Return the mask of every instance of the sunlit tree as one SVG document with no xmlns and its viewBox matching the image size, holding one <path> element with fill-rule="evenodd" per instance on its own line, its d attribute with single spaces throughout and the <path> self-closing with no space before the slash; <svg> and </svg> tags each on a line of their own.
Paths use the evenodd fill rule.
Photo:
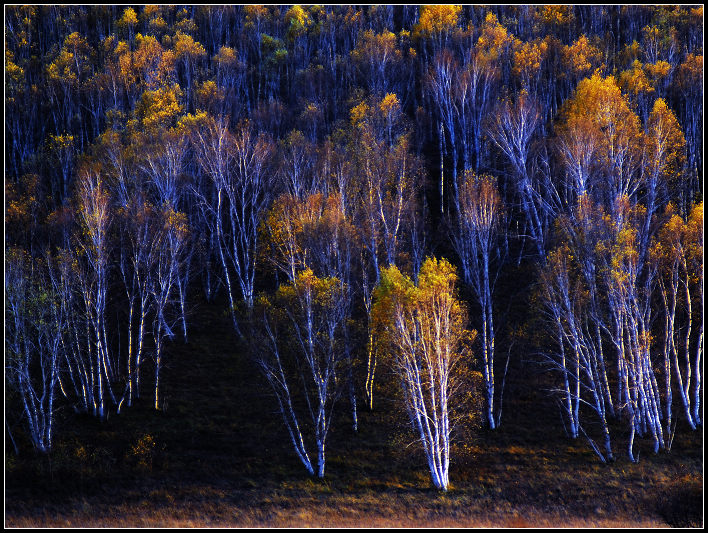
<svg viewBox="0 0 708 533">
<path fill-rule="evenodd" d="M 417 284 L 394 266 L 382 269 L 380 285 L 376 288 L 372 310 L 374 320 L 386 324 L 384 341 L 395 357 L 397 371 L 403 388 L 405 403 L 412 426 L 422 445 L 434 484 L 438 489 L 447 490 L 449 482 L 450 443 L 454 422 L 451 416 L 456 404 L 461 372 L 474 334 L 466 329 L 467 311 L 456 295 L 457 276 L 454 267 L 444 259 L 428 258 L 422 265 Z"/>
</svg>

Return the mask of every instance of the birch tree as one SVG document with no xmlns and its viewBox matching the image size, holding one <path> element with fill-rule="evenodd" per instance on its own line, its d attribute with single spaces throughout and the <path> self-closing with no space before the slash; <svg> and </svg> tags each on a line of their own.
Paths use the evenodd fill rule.
<svg viewBox="0 0 708 533">
<path fill-rule="evenodd" d="M 562 409 L 567 420 L 570 436 L 575 439 L 582 433 L 594 451 L 602 462 L 612 461 L 614 457 L 604 394 L 601 370 L 603 363 L 602 339 L 596 337 L 593 321 L 592 300 L 587 296 L 589 292 L 578 274 L 569 247 L 560 247 L 550 253 L 541 275 L 542 298 L 548 312 L 549 324 L 557 351 L 550 356 L 552 368 L 560 373 L 563 386 L 556 391 L 560 393 Z M 592 422 L 581 416 L 580 405 L 589 407 L 596 417 L 595 421 L 600 428 L 601 444 L 596 443 L 592 434 L 584 429 Z"/>
<path fill-rule="evenodd" d="M 126 389 L 118 408 L 120 413 L 123 399 L 127 399 L 127 405 L 131 406 L 134 397 L 140 397 L 140 385 L 141 367 L 145 353 L 145 340 L 147 332 L 149 314 L 153 307 L 152 289 L 156 261 L 159 249 L 159 232 L 157 226 L 157 218 L 153 206 L 148 203 L 143 196 L 136 191 L 129 204 L 119 211 L 124 240 L 120 249 L 119 267 L 128 304 L 127 345 L 126 369 L 127 375 Z"/>
<path fill-rule="evenodd" d="M 495 180 L 488 176 L 477 176 L 471 171 L 466 173 L 466 178 L 460 192 L 460 207 L 452 237 L 453 245 L 460 258 L 464 282 L 472 288 L 481 310 L 483 366 L 483 373 L 486 390 L 486 422 L 492 430 L 499 425 L 501 410 L 495 420 L 495 392 L 494 373 L 495 335 L 493 305 L 493 293 L 500 264 L 494 265 L 492 261 L 500 259 L 500 251 L 497 240 L 498 231 L 503 220 L 503 209 Z"/>
<path fill-rule="evenodd" d="M 545 254 L 545 236 L 547 232 L 549 213 L 538 185 L 533 183 L 532 176 L 529 171 L 531 140 L 534 133 L 540 124 L 541 115 L 537 103 L 523 90 L 513 102 L 507 100 L 501 103 L 487 122 L 486 131 L 511 165 L 515 178 L 513 182 L 521 201 L 521 205 L 526 221 L 526 225 L 530 232 L 538 253 L 542 258 Z"/>
<path fill-rule="evenodd" d="M 115 397 L 112 390 L 111 381 L 116 375 L 107 340 L 106 315 L 109 255 L 109 241 L 108 232 L 111 219 L 110 200 L 105 181 L 100 166 L 90 163 L 80 170 L 78 194 L 79 200 L 79 217 L 81 232 L 77 239 L 83 261 L 82 271 L 79 277 L 81 284 L 81 292 L 88 321 L 87 348 L 87 358 L 92 359 L 93 376 L 92 383 L 96 390 L 94 395 L 95 401 L 93 406 L 94 414 L 101 418 L 105 417 L 105 399 L 110 395 L 115 404 Z"/>
<path fill-rule="evenodd" d="M 469 343 L 475 334 L 465 329 L 467 318 L 466 310 L 455 294 L 457 279 L 454 267 L 444 259 L 427 258 L 422 265 L 417 285 L 394 266 L 382 269 L 381 282 L 375 291 L 372 318 L 387 325 L 384 341 L 395 355 L 397 371 L 401 380 L 407 410 L 412 426 L 422 445 L 435 487 L 446 491 L 449 484 L 450 443 L 454 422 L 451 416 L 460 388 L 460 371 L 468 352 Z"/>
<path fill-rule="evenodd" d="M 242 122 L 234 135 L 230 132 L 225 120 L 201 115 L 190 117 L 192 132 L 192 142 L 200 167 L 210 179 L 214 188 L 210 191 L 195 190 L 206 219 L 215 233 L 235 331 L 239 331 L 236 316 L 236 291 L 238 287 L 242 299 L 249 308 L 253 304 L 256 261 L 258 246 L 258 227 L 269 201 L 269 182 L 268 164 L 273 149 L 270 141 L 263 135 L 258 135 L 250 123 Z"/>
<path fill-rule="evenodd" d="M 309 268 L 298 274 L 294 282 L 281 285 L 271 302 L 267 297 L 260 298 L 256 311 L 254 327 L 258 332 L 255 338 L 254 351 L 258 365 L 272 389 L 296 455 L 310 474 L 325 477 L 326 442 L 330 427 L 334 405 L 341 392 L 340 388 L 343 357 L 342 328 L 346 315 L 346 306 L 342 304 L 342 284 L 337 278 L 318 278 Z"/>
<path fill-rule="evenodd" d="M 349 323 L 351 317 L 353 301 L 353 274 L 355 249 L 358 239 L 357 232 L 342 208 L 342 200 L 337 192 L 325 197 L 322 193 L 315 193 L 302 199 L 286 194 L 277 198 L 266 216 L 267 242 L 270 246 L 269 260 L 286 275 L 290 283 L 294 283 L 300 273 L 310 268 L 318 277 L 338 279 L 341 285 L 340 296 L 345 319 L 342 324 L 344 358 L 346 365 L 346 379 L 348 384 L 354 429 L 358 430 L 357 397 L 353 374 L 351 330 Z"/>
<path fill-rule="evenodd" d="M 32 260 L 26 252 L 18 249 L 10 249 L 6 257 L 5 270 L 6 297 L 5 302 L 6 320 L 5 324 L 6 370 L 8 385 L 18 393 L 31 442 L 37 451 L 48 453 L 52 447 L 55 400 L 59 378 L 62 331 L 65 321 L 60 304 L 44 276 L 42 264 Z"/>
<path fill-rule="evenodd" d="M 693 430 L 701 425 L 700 406 L 702 383 L 703 321 L 696 322 L 697 316 L 702 316 L 703 296 L 702 256 L 703 252 L 702 207 L 701 203 L 695 205 L 686 220 L 676 213 L 670 203 L 665 214 L 666 220 L 660 229 L 651 249 L 652 261 L 658 265 L 657 282 L 663 306 L 664 330 L 662 349 L 664 364 L 663 372 L 665 381 L 665 433 L 671 435 L 673 391 L 677 391 L 686 421 Z M 672 375 L 676 380 L 676 387 L 672 383 Z"/>
<path fill-rule="evenodd" d="M 162 409 L 160 390 L 160 373 L 163 366 L 163 351 L 165 339 L 174 338 L 175 317 L 177 313 L 173 311 L 175 305 L 173 292 L 177 289 L 179 271 L 183 260 L 185 242 L 188 235 L 188 227 L 185 215 L 174 210 L 168 203 L 163 206 L 159 215 L 160 233 L 154 237 L 159 243 L 155 261 L 155 271 L 152 277 L 153 284 L 151 291 L 154 309 L 153 326 L 153 338 L 155 345 L 155 371 L 154 406 L 156 410 Z"/>
</svg>

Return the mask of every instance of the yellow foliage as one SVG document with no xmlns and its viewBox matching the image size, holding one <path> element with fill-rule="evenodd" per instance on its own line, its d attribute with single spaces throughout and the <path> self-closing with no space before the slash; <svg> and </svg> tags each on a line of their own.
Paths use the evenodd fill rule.
<svg viewBox="0 0 708 533">
<path fill-rule="evenodd" d="M 168 127 L 174 122 L 177 116 L 183 112 L 183 107 L 180 101 L 182 93 L 179 85 L 175 84 L 170 87 L 164 87 L 153 91 L 149 90 L 144 92 L 136 108 L 136 113 L 140 117 L 145 128 L 149 130 L 158 127 Z"/>
<path fill-rule="evenodd" d="M 393 350 L 401 360 L 420 358 L 432 373 L 443 369 L 452 370 L 466 352 L 477 332 L 465 330 L 467 322 L 467 309 L 457 297 L 456 286 L 458 279 L 455 267 L 446 260 L 428 257 L 421 266 L 417 284 L 394 265 L 381 269 L 380 283 L 374 291 L 370 319 L 377 351 Z"/>
<path fill-rule="evenodd" d="M 189 232 L 188 218 L 187 218 L 186 214 L 175 210 L 172 206 L 165 206 L 163 214 L 164 227 L 165 231 L 170 233 L 175 236 L 180 240 L 184 240 Z"/>
<path fill-rule="evenodd" d="M 573 7 L 566 5 L 545 5 L 536 12 L 536 15 L 542 23 L 551 27 L 560 26 L 565 26 L 572 22 L 574 18 Z"/>
<path fill-rule="evenodd" d="M 563 63 L 570 71 L 578 77 L 584 77 L 593 73 L 602 63 L 602 55 L 599 49 L 590 43 L 585 35 L 581 35 L 572 45 L 563 47 L 562 54 Z"/>
<path fill-rule="evenodd" d="M 583 133 L 589 139 L 595 140 L 599 162 L 605 164 L 611 161 L 620 145 L 625 154 L 637 161 L 640 155 L 643 137 L 638 116 L 630 109 L 628 100 L 621 92 L 612 75 L 605 78 L 595 73 L 591 78 L 586 78 L 579 83 L 574 95 L 564 105 L 561 113 L 562 119 L 561 132 L 566 131 Z"/>
<path fill-rule="evenodd" d="M 207 112 L 203 110 L 198 110 L 193 114 L 188 114 L 183 116 L 178 120 L 177 127 L 179 129 L 186 132 L 206 125 L 213 118 L 209 116 Z"/>
<path fill-rule="evenodd" d="M 127 27 L 137 25 L 138 21 L 136 12 L 130 7 L 127 7 L 124 11 L 121 17 L 117 23 L 121 26 Z"/>
<path fill-rule="evenodd" d="M 282 315 L 287 312 L 291 320 L 296 316 L 303 314 L 302 318 L 306 321 L 319 320 L 326 319 L 336 313 L 337 308 L 341 305 L 342 294 L 346 287 L 337 277 L 318 277 L 311 269 L 307 268 L 297 274 L 294 280 L 289 283 L 281 284 L 275 294 L 272 302 L 265 296 L 259 298 L 258 304 L 265 307 L 272 316 Z"/>
<path fill-rule="evenodd" d="M 213 61 L 219 64 L 220 67 L 224 67 L 231 68 L 237 65 L 238 59 L 234 50 L 234 49 L 226 46 L 222 46 L 219 50 L 219 52 L 214 56 Z"/>
<path fill-rule="evenodd" d="M 190 35 L 177 31 L 175 37 L 173 49 L 177 60 L 193 61 L 202 58 L 206 57 L 206 52 L 203 46 L 198 42 L 193 39 Z"/>
<path fill-rule="evenodd" d="M 535 40 L 535 41 L 523 43 L 517 49 L 514 54 L 513 69 L 514 74 L 518 76 L 523 80 L 527 80 L 539 74 L 541 68 L 542 62 L 545 58 L 548 51 L 548 44 L 544 41 Z"/>
<path fill-rule="evenodd" d="M 321 266 L 313 254 L 319 254 L 319 260 L 328 260 L 321 254 L 328 255 L 341 244 L 356 237 L 356 230 L 347 219 L 342 207 L 342 198 L 337 192 L 326 196 L 321 193 L 314 193 L 302 199 L 285 193 L 276 199 L 266 216 L 264 227 L 265 240 L 271 247 L 270 260 L 292 278 L 297 272 L 307 268 Z"/>
<path fill-rule="evenodd" d="M 629 94 L 636 96 L 643 94 L 649 94 L 654 92 L 654 88 L 646 75 L 642 64 L 639 60 L 635 60 L 633 63 L 631 68 L 622 72 L 619 78 L 619 84 L 622 89 Z"/>
<path fill-rule="evenodd" d="M 477 59 L 483 63 L 495 66 L 501 57 L 511 48 L 514 43 L 514 37 L 507 30 L 504 26 L 500 24 L 495 14 L 488 13 L 482 26 L 480 35 L 475 47 L 475 52 Z"/>
<path fill-rule="evenodd" d="M 679 67 L 677 74 L 677 83 L 679 87 L 685 91 L 691 90 L 695 88 L 699 88 L 703 82 L 703 56 L 689 53 Z"/>
<path fill-rule="evenodd" d="M 357 41 L 356 48 L 350 53 L 355 62 L 368 62 L 374 59 L 380 63 L 388 60 L 401 58 L 401 53 L 396 46 L 396 35 L 389 31 L 385 31 L 379 34 L 375 34 L 372 30 L 366 30 Z"/>
<path fill-rule="evenodd" d="M 361 102 L 361 103 L 353 107 L 350 113 L 350 120 L 352 125 L 354 126 L 358 124 L 364 120 L 367 116 L 370 110 L 369 106 L 365 102 Z"/>
<path fill-rule="evenodd" d="M 388 116 L 396 112 L 396 110 L 400 109 L 400 101 L 395 93 L 388 93 L 381 101 L 379 107 L 382 113 Z"/>
<path fill-rule="evenodd" d="M 660 60 L 653 64 L 649 63 L 645 65 L 645 69 L 654 82 L 667 77 L 671 70 L 671 66 L 667 61 Z"/>
<path fill-rule="evenodd" d="M 677 178 L 682 169 L 685 158 L 685 139 L 678 121 L 673 112 L 663 99 L 659 98 L 655 102 L 647 123 L 646 141 L 649 159 L 648 166 L 669 180 Z"/>
<path fill-rule="evenodd" d="M 160 16 L 157 16 L 149 20 L 148 25 L 151 32 L 158 33 L 166 32 L 168 29 L 168 25 L 166 21 Z"/>
<path fill-rule="evenodd" d="M 213 80 L 208 80 L 197 86 L 196 95 L 197 107 L 201 109 L 208 109 L 213 112 L 217 110 L 218 105 L 224 100 L 224 93 Z"/>
<path fill-rule="evenodd" d="M 246 23 L 247 24 L 253 25 L 255 21 L 268 17 L 269 13 L 267 7 L 263 5 L 245 5 L 244 8 Z"/>
<path fill-rule="evenodd" d="M 14 63 L 10 59 L 6 59 L 6 68 L 5 72 L 6 76 L 6 81 L 14 83 L 16 88 L 20 89 L 24 84 L 25 80 L 23 79 L 25 74 L 23 69 Z"/>
<path fill-rule="evenodd" d="M 421 7 L 418 25 L 416 26 L 415 30 L 424 35 L 428 35 L 449 32 L 457 25 L 459 16 L 462 10 L 462 6 L 458 5 L 427 5 Z"/>
</svg>

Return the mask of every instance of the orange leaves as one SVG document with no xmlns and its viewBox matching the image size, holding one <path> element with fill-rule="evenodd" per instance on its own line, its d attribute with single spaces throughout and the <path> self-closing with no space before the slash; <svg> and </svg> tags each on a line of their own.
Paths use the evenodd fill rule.
<svg viewBox="0 0 708 533">
<path fill-rule="evenodd" d="M 573 96 L 565 103 L 561 113 L 561 124 L 559 130 L 561 141 L 570 146 L 577 145 L 577 139 L 583 139 L 582 145 L 592 146 L 594 151 L 593 161 L 609 180 L 605 185 L 609 185 L 621 194 L 633 194 L 639 184 L 632 178 L 641 159 L 643 137 L 638 116 L 630 109 L 628 100 L 621 92 L 612 75 L 605 78 L 595 73 L 591 78 L 586 78 L 580 82 Z"/>
<path fill-rule="evenodd" d="M 586 78 L 579 83 L 574 95 L 565 105 L 565 114 L 568 121 L 584 116 L 588 116 L 600 126 L 604 126 L 610 118 L 610 113 L 625 113 L 629 110 L 627 104 L 612 76 L 604 77 L 598 74 L 593 74 L 591 78 Z"/>
<path fill-rule="evenodd" d="M 203 46 L 198 42 L 193 39 L 190 35 L 177 31 L 173 41 L 173 48 L 177 61 L 187 61 L 192 62 L 206 57 L 206 52 Z"/>
<path fill-rule="evenodd" d="M 459 16 L 462 10 L 462 6 L 458 5 L 427 5 L 421 7 L 418 25 L 413 29 L 423 35 L 428 35 L 451 32 L 457 26 Z"/>
<path fill-rule="evenodd" d="M 71 87 L 77 89 L 82 79 L 88 77 L 88 56 L 90 48 L 86 40 L 77 32 L 73 32 L 66 37 L 62 47 L 57 57 L 45 68 L 49 79 Z"/>
<path fill-rule="evenodd" d="M 367 116 L 370 111 L 369 107 L 364 100 L 359 104 L 354 106 L 350 111 L 350 121 L 353 127 L 355 126 L 364 120 Z"/>
<path fill-rule="evenodd" d="M 6 205 L 5 216 L 6 229 L 9 237 L 13 233 L 29 230 L 40 208 L 40 204 L 38 200 L 40 191 L 39 190 L 40 180 L 39 176 L 33 174 L 31 175 L 24 175 L 21 179 L 20 184 L 15 185 L 6 180 L 5 185 L 5 201 Z"/>
<path fill-rule="evenodd" d="M 314 267 L 318 274 L 325 275 L 336 269 L 331 263 L 334 255 L 339 254 L 356 235 L 356 230 L 347 219 L 343 210 L 341 198 L 337 193 L 326 196 L 322 193 L 314 193 L 302 199 L 286 194 L 279 196 L 274 202 L 265 219 L 266 240 L 272 250 L 270 260 L 293 280 L 298 272 Z"/>
<path fill-rule="evenodd" d="M 514 42 L 514 38 L 498 20 L 496 16 L 492 13 L 488 13 L 481 29 L 481 34 L 475 46 L 475 56 L 478 61 L 491 66 L 495 62 L 499 60 L 510 50 Z"/>
<path fill-rule="evenodd" d="M 702 277 L 703 263 L 703 201 L 693 205 L 689 215 L 685 218 L 675 212 L 674 204 L 669 204 L 666 209 L 664 215 L 665 220 L 652 243 L 651 252 L 652 260 L 656 262 L 662 275 L 672 272 L 681 263 L 692 281 L 696 282 Z"/>
<path fill-rule="evenodd" d="M 218 64 L 220 68 L 235 68 L 239 63 L 238 58 L 234 49 L 226 46 L 222 46 L 217 54 L 213 57 L 213 61 Z"/>
<path fill-rule="evenodd" d="M 400 101 L 395 93 L 389 93 L 380 101 L 379 108 L 384 115 L 388 117 L 401 113 L 400 105 Z"/>
<path fill-rule="evenodd" d="M 55 136 L 50 134 L 48 139 L 52 150 L 59 151 L 70 149 L 74 143 L 74 136 L 67 134 Z"/>
<path fill-rule="evenodd" d="M 644 67 L 649 77 L 655 85 L 657 84 L 665 79 L 669 75 L 671 70 L 671 66 L 667 61 L 660 60 L 655 63 L 648 63 L 644 65 Z"/>
<path fill-rule="evenodd" d="M 538 9 L 536 16 L 541 23 L 551 28 L 557 28 L 564 27 L 570 24 L 574 19 L 573 7 L 565 5 L 545 5 Z"/>
<path fill-rule="evenodd" d="M 562 54 L 563 62 L 567 69 L 578 78 L 589 76 L 599 68 L 601 68 L 602 62 L 602 54 L 598 48 L 589 42 L 585 35 L 581 35 L 572 45 L 563 47 Z"/>
<path fill-rule="evenodd" d="M 175 210 L 172 206 L 165 205 L 162 212 L 163 220 L 163 226 L 165 233 L 175 238 L 179 242 L 183 242 L 189 233 L 189 226 L 187 216 L 186 214 Z"/>
<path fill-rule="evenodd" d="M 25 80 L 25 74 L 24 69 L 12 62 L 12 54 L 8 49 L 6 52 L 6 64 L 5 69 L 6 81 L 8 89 L 12 88 L 15 92 L 22 91 Z"/>
<path fill-rule="evenodd" d="M 351 53 L 353 59 L 357 62 L 367 62 L 372 61 L 376 63 L 385 63 L 393 59 L 398 59 L 402 56 L 396 46 L 397 44 L 396 35 L 389 31 L 385 31 L 379 34 L 375 34 L 372 30 L 366 30 L 358 40 L 356 48 Z"/>
<path fill-rule="evenodd" d="M 217 84 L 211 79 L 197 85 L 196 94 L 196 107 L 199 109 L 205 109 L 214 114 L 219 114 L 224 100 L 225 95 L 224 90 L 217 86 Z"/>
<path fill-rule="evenodd" d="M 113 37 L 109 37 L 104 40 L 104 50 L 110 58 L 109 67 L 113 70 L 125 89 L 130 92 L 153 90 L 170 85 L 175 78 L 175 53 L 170 50 L 165 50 L 155 37 L 138 33 L 135 37 L 135 44 L 132 48 L 126 41 L 116 41 Z"/>
<path fill-rule="evenodd" d="M 703 80 L 703 55 L 696 55 L 692 53 L 689 53 L 679 67 L 677 73 L 677 81 L 678 85 L 683 91 L 688 92 L 694 90 L 700 90 Z"/>
<path fill-rule="evenodd" d="M 522 82 L 527 89 L 529 80 L 539 75 L 542 64 L 548 52 L 548 43 L 544 40 L 537 39 L 535 41 L 523 43 L 518 47 L 514 54 L 513 63 L 513 70 L 514 74 L 521 78 Z"/>
<path fill-rule="evenodd" d="M 619 81 L 620 86 L 624 89 L 624 91 L 636 97 L 638 95 L 643 93 L 648 94 L 654 92 L 654 88 L 646 75 L 645 71 L 641 62 L 635 59 L 630 69 L 623 71 L 620 76 Z"/>
</svg>

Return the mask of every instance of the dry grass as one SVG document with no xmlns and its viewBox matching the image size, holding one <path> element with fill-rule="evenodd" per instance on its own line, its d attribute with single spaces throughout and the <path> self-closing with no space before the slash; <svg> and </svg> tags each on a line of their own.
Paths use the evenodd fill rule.
<svg viewBox="0 0 708 533">
<path fill-rule="evenodd" d="M 615 430 L 618 461 L 609 465 L 600 464 L 584 442 L 566 440 L 553 406 L 537 391 L 543 376 L 534 374 L 519 361 L 510 371 L 503 426 L 495 432 L 470 430 L 452 452 L 451 489 L 444 494 L 433 489 L 422 455 L 414 443 L 398 407 L 393 389 L 380 393 L 376 412 L 361 412 L 359 434 L 351 431 L 346 399 L 340 401 L 340 418 L 333 423 L 325 480 L 311 480 L 294 456 L 266 386 L 254 372 L 254 367 L 229 335 L 213 335 L 229 324 L 222 315 L 207 307 L 188 346 L 173 345 L 165 375 L 169 406 L 166 412 L 154 412 L 149 397 L 105 422 L 67 415 L 59 420 L 58 441 L 50 462 L 45 458 L 6 456 L 6 527 L 567 527 L 625 527 L 698 526 L 702 524 L 702 434 L 678 428 L 672 453 L 651 454 L 648 443 L 640 442 L 641 462 L 633 465 L 624 457 L 622 428 Z"/>
</svg>

